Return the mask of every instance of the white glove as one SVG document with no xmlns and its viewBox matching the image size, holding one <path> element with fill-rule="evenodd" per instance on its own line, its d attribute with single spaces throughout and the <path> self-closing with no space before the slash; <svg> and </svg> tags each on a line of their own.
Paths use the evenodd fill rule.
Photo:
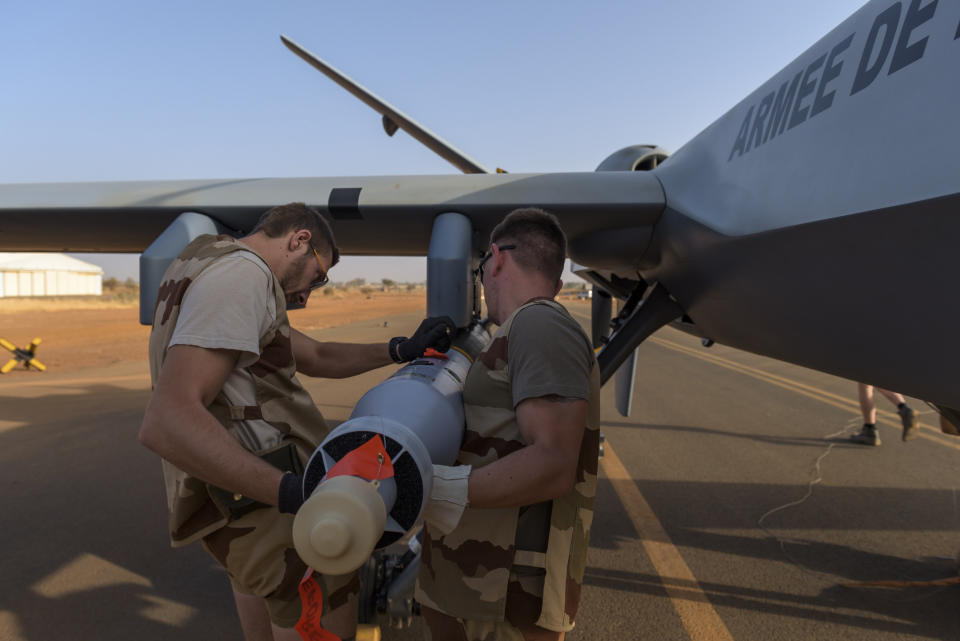
<svg viewBox="0 0 960 641">
<path fill-rule="evenodd" d="M 468 478 L 472 469 L 472 465 L 452 466 L 433 465 L 433 474 L 432 491 L 423 512 L 424 521 L 430 525 L 432 531 L 438 532 L 442 535 L 449 534 L 457 526 L 468 503 Z"/>
</svg>

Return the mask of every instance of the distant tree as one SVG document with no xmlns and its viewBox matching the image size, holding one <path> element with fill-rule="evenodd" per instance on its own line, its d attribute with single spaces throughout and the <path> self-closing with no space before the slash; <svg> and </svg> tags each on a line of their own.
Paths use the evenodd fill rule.
<svg viewBox="0 0 960 641">
<path fill-rule="evenodd" d="M 118 281 L 115 277 L 111 277 L 103 280 L 103 289 L 110 290 L 115 290 L 119 285 Z"/>
<path fill-rule="evenodd" d="M 381 282 L 384 289 L 388 290 L 393 288 L 397 283 L 391 279 L 387 278 L 383 278 Z"/>
<path fill-rule="evenodd" d="M 406 288 L 407 292 L 415 290 L 417 288 L 417 284 L 413 283 L 408 283 L 406 284 Z"/>
<path fill-rule="evenodd" d="M 138 286 L 138 282 L 133 279 L 132 277 L 128 277 L 124 283 L 124 286 L 128 288 L 137 288 Z"/>
<path fill-rule="evenodd" d="M 363 278 L 356 278 L 347 282 L 345 286 L 352 288 L 362 287 L 366 284 L 366 280 Z"/>
</svg>

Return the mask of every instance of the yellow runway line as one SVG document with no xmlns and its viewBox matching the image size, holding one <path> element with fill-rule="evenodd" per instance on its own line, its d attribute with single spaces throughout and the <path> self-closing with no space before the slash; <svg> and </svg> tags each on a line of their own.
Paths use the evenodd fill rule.
<svg viewBox="0 0 960 641">
<path fill-rule="evenodd" d="M 604 470 L 639 535 L 646 552 L 657 571 L 691 641 L 734 641 L 722 620 L 701 589 L 697 580 L 670 539 L 668 535 L 616 454 L 608 439 L 601 462 Z"/>
<path fill-rule="evenodd" d="M 779 375 L 763 371 L 757 368 L 735 362 L 714 354 L 710 354 L 661 338 L 651 338 L 650 341 L 667 348 L 734 371 L 783 388 L 840 409 L 860 414 L 858 401 Z M 920 428 L 932 432 L 932 434 L 921 431 L 917 436 L 946 447 L 960 451 L 960 443 L 952 442 L 938 436 L 939 430 L 921 423 Z M 877 409 L 878 421 L 886 425 L 898 428 L 902 427 L 897 415 Z"/>
<path fill-rule="evenodd" d="M 843 410 L 851 410 L 848 399 L 839 398 L 835 395 L 826 393 L 822 390 L 817 390 L 782 376 L 770 374 L 761 370 L 732 361 L 712 354 L 702 353 L 695 349 L 659 338 L 650 338 L 652 342 L 667 348 L 746 375 L 820 401 Z"/>
</svg>

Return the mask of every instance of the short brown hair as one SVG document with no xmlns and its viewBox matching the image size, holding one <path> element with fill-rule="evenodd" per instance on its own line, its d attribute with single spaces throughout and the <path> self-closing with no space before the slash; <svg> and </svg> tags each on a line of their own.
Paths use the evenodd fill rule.
<svg viewBox="0 0 960 641">
<path fill-rule="evenodd" d="M 514 260 L 524 269 L 537 271 L 551 280 L 560 280 L 566 255 L 566 237 L 555 216 L 539 208 L 528 207 L 513 210 L 491 232 L 490 243 L 505 244 L 504 240 L 514 242 L 518 245 L 513 252 Z"/>
<path fill-rule="evenodd" d="M 289 233 L 303 229 L 311 232 L 311 243 L 318 251 L 331 253 L 332 261 L 329 267 L 336 265 L 339 260 L 339 251 L 336 245 L 332 230 L 326 219 L 315 209 L 306 205 L 302 202 L 294 202 L 271 208 L 262 215 L 251 233 L 263 232 L 267 236 L 271 238 L 277 238 Z"/>
</svg>

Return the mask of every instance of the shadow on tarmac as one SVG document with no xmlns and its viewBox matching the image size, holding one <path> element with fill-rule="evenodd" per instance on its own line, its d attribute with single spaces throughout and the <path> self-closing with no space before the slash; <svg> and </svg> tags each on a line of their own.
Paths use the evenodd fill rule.
<svg viewBox="0 0 960 641">
<path fill-rule="evenodd" d="M 167 539 L 167 517 L 160 459 L 138 443 L 137 435 L 150 390 L 94 383 L 82 386 L 70 385 L 70 393 L 52 393 L 33 398 L 8 397 L 0 385 L 0 419 L 24 424 L 0 431 L 0 465 L 5 509 L 0 514 L 0 545 L 4 551 L 3 571 L 0 575 L 0 639 L 38 641 L 54 638 L 99 641 L 172 638 L 179 641 L 242 637 L 227 577 L 198 544 L 174 550 Z M 331 429 L 342 421 L 327 420 Z"/>
<path fill-rule="evenodd" d="M 112 640 L 174 638 L 180 640 L 241 637 L 226 577 L 197 545 L 173 551 L 167 541 L 165 500 L 159 460 L 137 442 L 137 431 L 150 391 L 93 383 L 73 393 L 24 398 L 0 395 L 3 420 L 25 423 L 0 433 L 0 461 L 5 509 L 0 514 L 0 543 L 4 550 L 4 570 L 0 575 L 0 638 L 39 641 L 52 638 Z M 705 579 L 699 582 L 713 605 L 882 631 L 942 639 L 960 637 L 956 587 L 906 590 L 842 588 L 840 582 L 882 579 L 936 579 L 956 573 L 952 564 L 894 557 L 796 535 L 781 543 L 756 524 L 763 512 L 803 496 L 805 485 L 640 480 L 636 483 L 659 518 L 669 525 L 673 542 L 694 560 L 703 552 L 727 556 L 745 565 L 747 559 L 767 559 L 770 573 L 789 574 L 818 574 L 819 594 L 747 587 Z M 945 527 L 929 515 L 954 501 L 950 491 L 894 488 L 817 486 L 817 501 L 770 517 L 763 525 L 777 531 L 808 528 L 814 522 L 818 532 L 835 530 L 924 532 Z M 609 480 L 600 477 L 597 510 L 605 524 L 592 530 L 591 548 L 617 549 L 638 537 Z M 661 577 L 654 574 L 587 567 L 586 585 L 657 597 L 667 597 Z M 824 439 L 769 438 L 757 435 L 756 440 L 793 445 L 824 444 Z M 621 424 L 628 427 L 714 432 L 695 427 Z M 898 506 L 898 510 L 870 509 L 864 505 Z M 726 437 L 755 438 L 751 436 L 723 433 Z"/>
<path fill-rule="evenodd" d="M 216 568 L 198 545 L 174 551 L 167 540 L 165 500 L 159 459 L 138 443 L 137 432 L 150 391 L 95 384 L 84 387 L 81 394 L 52 394 L 37 398 L 0 397 L 3 419 L 26 423 L 0 433 L 0 466 L 3 470 L 4 509 L 0 518 L 0 543 L 4 550 L 3 571 L 0 575 L 0 638 L 39 641 L 53 638 L 95 640 L 237 638 L 241 637 L 226 576 Z M 52 410 L 61 418 L 48 420 Z"/>
<path fill-rule="evenodd" d="M 947 588 L 929 589 L 925 594 L 896 599 L 889 596 L 870 599 L 858 597 L 855 590 L 839 586 L 827 589 L 814 597 L 771 590 L 758 590 L 731 585 L 699 581 L 698 585 L 715 608 L 731 608 L 805 620 L 812 619 L 841 626 L 937 639 L 956 638 L 943 636 L 950 617 L 955 618 L 956 589 Z M 584 579 L 586 585 L 657 597 L 667 597 L 662 577 L 658 575 L 588 567 Z M 682 590 L 696 587 L 687 582 L 673 579 L 669 581 L 670 587 Z M 840 609 L 864 611 L 863 615 L 844 613 Z M 955 619 L 952 628 L 959 629 Z"/>
<path fill-rule="evenodd" d="M 853 449 L 864 449 L 863 445 L 851 443 L 847 437 L 830 439 L 816 436 L 807 437 L 789 436 L 772 436 L 764 434 L 748 434 L 708 428 L 699 426 L 665 425 L 651 424 L 623 421 L 614 421 L 604 420 L 600 424 L 601 432 L 604 427 L 676 432 L 717 435 L 725 437 L 743 439 L 776 445 L 799 446 L 821 446 L 825 444 L 834 443 L 848 445 Z"/>
<path fill-rule="evenodd" d="M 686 558 L 702 558 L 704 552 L 729 558 L 743 570 L 727 583 L 699 580 L 699 586 L 714 607 L 753 611 L 772 615 L 936 639 L 960 638 L 960 619 L 956 606 L 960 586 L 896 588 L 844 588 L 841 583 L 880 580 L 932 580 L 957 576 L 957 566 L 952 559 L 910 559 L 779 533 L 790 528 L 782 522 L 789 519 L 796 528 L 811 527 L 809 518 L 781 512 L 763 524 L 778 533 L 782 543 L 755 522 L 766 510 L 803 495 L 806 487 L 718 483 L 637 481 L 637 485 L 662 523 L 670 523 L 670 538 Z M 833 520 L 823 527 L 844 530 L 883 530 L 903 527 L 920 531 L 935 527 L 944 529 L 942 521 L 935 524 L 922 520 L 931 508 L 916 503 L 952 501 L 951 492 L 880 488 L 817 488 L 817 493 L 824 493 L 822 504 L 830 505 Z M 603 517 L 603 526 L 591 529 L 591 549 L 616 550 L 635 542 L 639 536 L 609 480 L 602 476 L 598 483 L 596 512 Z M 693 587 L 687 581 L 653 574 L 587 566 L 584 585 L 670 599 L 664 583 L 681 590 Z M 861 506 L 864 495 L 879 504 L 906 506 L 907 513 L 875 512 L 873 519 L 863 520 L 862 508 L 850 510 L 851 505 Z M 770 580 L 779 585 L 796 575 L 797 591 L 742 587 Z M 749 578 L 750 559 L 761 559 L 771 575 Z M 728 534 L 709 531 L 722 528 L 750 534 Z M 811 574 L 819 594 L 810 595 Z M 730 505 L 744 506 L 740 511 L 730 511 Z"/>
</svg>

